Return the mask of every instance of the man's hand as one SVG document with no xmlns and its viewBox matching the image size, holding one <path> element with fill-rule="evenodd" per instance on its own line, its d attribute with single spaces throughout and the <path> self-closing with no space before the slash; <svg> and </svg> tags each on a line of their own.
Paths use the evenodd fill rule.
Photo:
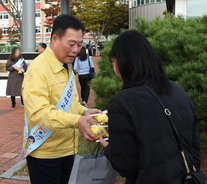
<svg viewBox="0 0 207 184">
<path fill-rule="evenodd" d="M 17 71 L 21 70 L 16 66 L 14 66 L 14 69 Z"/>
<path fill-rule="evenodd" d="M 90 125 L 93 124 L 98 124 L 94 119 L 88 116 L 81 116 L 79 119 L 78 124 L 78 128 L 80 132 L 87 141 L 91 141 L 92 142 L 96 140 L 96 137 L 91 133 L 90 129 Z"/>
<path fill-rule="evenodd" d="M 102 111 L 97 109 L 88 109 L 86 113 L 86 116 L 89 116 L 93 114 L 102 113 Z"/>
</svg>

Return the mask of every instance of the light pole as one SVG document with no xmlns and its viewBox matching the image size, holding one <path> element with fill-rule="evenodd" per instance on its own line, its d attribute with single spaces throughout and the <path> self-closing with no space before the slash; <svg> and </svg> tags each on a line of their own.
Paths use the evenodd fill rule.
<svg viewBox="0 0 207 184">
<path fill-rule="evenodd" d="M 35 0 L 23 0 L 23 12 L 22 29 L 22 51 L 25 52 L 34 52 L 36 47 L 36 41 L 35 16 Z"/>
<path fill-rule="evenodd" d="M 25 52 L 34 52 L 36 47 L 36 41 L 35 16 L 35 0 L 23 0 L 23 12 L 22 31 L 22 51 Z M 70 14 L 70 0 L 61 0 L 61 14 Z"/>
<path fill-rule="evenodd" d="M 70 0 L 61 0 L 61 14 L 70 14 Z"/>
</svg>

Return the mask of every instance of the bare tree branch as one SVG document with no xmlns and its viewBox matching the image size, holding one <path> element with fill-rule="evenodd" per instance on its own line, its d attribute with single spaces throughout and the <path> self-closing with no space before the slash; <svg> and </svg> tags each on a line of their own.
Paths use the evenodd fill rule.
<svg viewBox="0 0 207 184">
<path fill-rule="evenodd" d="M 21 31 L 21 24 L 22 26 L 21 13 L 23 12 L 19 11 L 19 4 L 17 3 L 15 4 L 12 0 L 8 0 L 8 6 L 6 6 L 4 2 L 2 1 L 4 0 L 0 0 L 0 3 L 3 7 L 13 19 L 15 24 L 19 31 L 20 33 Z"/>
</svg>

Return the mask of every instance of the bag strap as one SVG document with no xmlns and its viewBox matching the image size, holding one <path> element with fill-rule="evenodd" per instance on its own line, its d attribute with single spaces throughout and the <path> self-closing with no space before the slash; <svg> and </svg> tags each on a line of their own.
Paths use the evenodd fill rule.
<svg viewBox="0 0 207 184">
<path fill-rule="evenodd" d="M 89 55 L 88 57 L 88 60 L 89 68 L 91 68 L 90 59 Z"/>
<path fill-rule="evenodd" d="M 155 98 L 161 106 L 162 107 L 167 118 L 168 119 L 173 130 L 174 135 L 175 135 L 179 150 L 183 158 L 184 162 L 187 172 L 188 173 L 190 173 L 190 171 L 185 155 L 184 150 L 184 146 L 182 140 L 182 139 L 176 126 L 173 120 L 171 115 L 171 111 L 169 110 L 158 96 L 154 91 L 144 84 L 143 86 L 147 91 L 151 93 L 151 95 L 155 97 Z M 194 171 L 196 171 L 195 167 L 193 166 Z"/>
<path fill-rule="evenodd" d="M 103 152 L 104 148 L 103 146 L 102 148 L 100 143 L 97 143 L 97 144 L 94 149 L 92 153 L 93 156 L 94 154 L 96 159 L 97 158 L 99 153 L 101 152 L 99 151 Z"/>
</svg>

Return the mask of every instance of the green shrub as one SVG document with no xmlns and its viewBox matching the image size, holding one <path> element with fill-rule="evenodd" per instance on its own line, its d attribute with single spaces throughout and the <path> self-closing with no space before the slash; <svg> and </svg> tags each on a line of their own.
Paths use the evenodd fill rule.
<svg viewBox="0 0 207 184">
<path fill-rule="evenodd" d="M 113 72 L 113 67 L 110 61 L 109 60 L 109 53 L 114 39 L 112 39 L 112 41 L 105 42 L 104 45 L 105 48 L 103 52 L 101 60 L 99 60 L 98 64 L 99 68 L 99 71 L 95 78 L 91 84 L 92 87 L 96 94 L 96 107 L 102 109 L 102 110 L 107 109 L 109 102 L 113 95 L 115 95 L 115 93 L 121 89 L 121 81 L 117 78 Z"/>
<path fill-rule="evenodd" d="M 188 94 L 194 103 L 198 111 L 200 119 L 200 125 L 202 148 L 207 148 L 206 134 L 207 132 L 207 15 L 201 18 L 197 18 L 185 20 L 181 17 L 176 18 L 169 15 L 162 20 L 157 18 L 151 21 L 147 21 L 142 18 L 137 18 L 136 21 L 137 24 L 136 29 L 144 34 L 148 39 L 160 57 L 163 61 L 165 65 L 168 76 L 171 80 L 175 81 L 186 90 Z"/>
<path fill-rule="evenodd" d="M 150 42 L 158 55 L 162 60 L 165 66 L 169 78 L 179 84 L 186 90 L 196 107 L 199 115 L 200 121 L 201 143 L 202 148 L 207 150 L 207 15 L 201 18 L 197 18 L 185 20 L 181 17 L 176 18 L 169 15 L 167 15 L 164 19 L 156 18 L 151 21 L 148 21 L 141 17 L 136 18 L 136 25 L 135 29 L 144 34 Z M 97 76 L 97 78 L 93 81 L 92 86 L 96 93 L 96 104 L 98 108 L 105 109 L 111 98 L 121 87 L 121 83 L 118 78 L 114 75 L 112 66 L 109 61 L 108 56 L 113 40 L 105 43 L 105 50 L 102 58 L 99 62 L 100 71 Z"/>
</svg>

